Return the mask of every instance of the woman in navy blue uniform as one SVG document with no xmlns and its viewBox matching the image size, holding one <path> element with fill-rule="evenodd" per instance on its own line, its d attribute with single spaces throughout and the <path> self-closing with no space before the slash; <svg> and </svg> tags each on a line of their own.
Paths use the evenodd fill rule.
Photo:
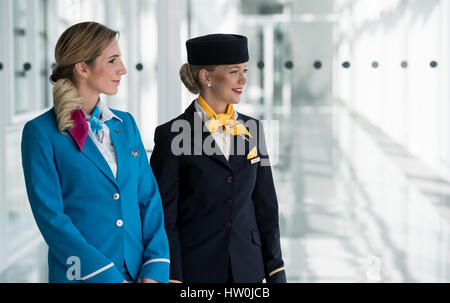
<svg viewBox="0 0 450 303">
<path fill-rule="evenodd" d="M 64 32 L 59 39 L 55 51 L 56 64 L 52 75 L 54 107 L 25 125 L 22 140 L 22 161 L 29 201 L 37 224 L 49 248 L 48 256 L 49 282 L 68 282 L 169 282 L 169 247 L 165 231 L 162 204 L 156 181 L 153 174 L 134 118 L 128 113 L 110 109 L 99 99 L 100 94 L 115 95 L 121 79 L 126 73 L 117 40 L 118 33 L 98 23 L 87 22 L 74 25 Z"/>
<path fill-rule="evenodd" d="M 155 132 L 155 145 L 151 158 L 151 165 L 160 189 L 164 210 L 166 232 L 168 236 L 171 257 L 170 282 L 259 283 L 265 279 L 269 282 L 287 282 L 281 250 L 277 198 L 265 143 L 263 130 L 258 120 L 233 111 L 233 104 L 238 104 L 246 82 L 245 74 L 247 70 L 248 53 L 247 38 L 239 35 L 214 34 L 191 39 L 186 42 L 188 61 L 180 70 L 181 80 L 191 92 L 199 95 L 180 116 L 158 127 Z"/>
</svg>

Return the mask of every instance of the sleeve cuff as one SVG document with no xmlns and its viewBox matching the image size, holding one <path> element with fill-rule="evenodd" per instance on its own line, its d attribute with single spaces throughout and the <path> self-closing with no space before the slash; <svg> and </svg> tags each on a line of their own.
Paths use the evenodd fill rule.
<svg viewBox="0 0 450 303">
<path fill-rule="evenodd" d="M 138 278 L 145 278 L 152 279 L 158 281 L 162 283 L 168 283 L 169 281 L 170 260 L 163 258 L 156 259 L 152 259 L 147 261 L 142 265 L 140 273 Z"/>
<path fill-rule="evenodd" d="M 285 268 L 283 267 L 276 269 L 269 273 L 269 277 L 267 278 L 267 282 L 270 283 L 286 283 L 287 281 L 286 279 Z"/>
<path fill-rule="evenodd" d="M 81 282 L 92 283 L 122 283 L 124 280 L 124 278 L 119 271 L 114 265 L 114 263 L 111 263 L 87 275 L 80 278 Z"/>
</svg>

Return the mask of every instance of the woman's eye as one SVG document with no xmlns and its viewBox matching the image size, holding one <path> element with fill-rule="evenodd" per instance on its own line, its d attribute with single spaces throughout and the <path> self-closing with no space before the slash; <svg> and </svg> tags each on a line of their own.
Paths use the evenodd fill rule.
<svg viewBox="0 0 450 303">
<path fill-rule="evenodd" d="M 113 59 L 108 62 L 112 64 L 115 63 L 115 59 Z"/>
<path fill-rule="evenodd" d="M 240 71 L 238 70 L 234 70 L 229 73 L 236 74 Z M 247 73 L 248 69 L 244 69 L 243 72 L 243 73 Z"/>
</svg>

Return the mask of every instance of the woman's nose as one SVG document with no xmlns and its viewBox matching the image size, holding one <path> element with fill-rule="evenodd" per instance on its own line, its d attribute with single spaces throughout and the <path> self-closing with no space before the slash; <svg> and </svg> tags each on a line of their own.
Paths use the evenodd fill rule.
<svg viewBox="0 0 450 303">
<path fill-rule="evenodd" d="M 125 66 L 126 65 L 123 65 L 122 74 L 123 75 L 127 74 L 127 70 Z"/>
<path fill-rule="evenodd" d="M 246 81 L 246 77 L 244 73 L 242 73 L 240 79 L 239 78 L 239 83 L 243 83 L 241 84 L 245 85 L 247 80 Z"/>
<path fill-rule="evenodd" d="M 123 75 L 127 74 L 127 70 L 123 62 L 121 60 L 121 66 L 119 70 L 119 72 L 122 76 Z"/>
</svg>

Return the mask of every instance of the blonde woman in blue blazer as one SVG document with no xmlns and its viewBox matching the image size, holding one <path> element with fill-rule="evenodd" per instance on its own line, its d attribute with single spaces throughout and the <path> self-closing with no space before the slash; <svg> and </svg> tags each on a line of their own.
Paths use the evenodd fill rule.
<svg viewBox="0 0 450 303">
<path fill-rule="evenodd" d="M 117 92 L 121 77 L 126 74 L 126 68 L 122 62 L 117 40 L 118 33 L 98 23 L 86 22 L 72 26 L 64 32 L 58 41 L 55 51 L 56 65 L 50 78 L 54 86 L 53 92 L 54 108 L 24 125 L 22 141 L 22 160 L 28 196 L 36 222 L 49 248 L 48 261 L 50 282 L 161 282 L 168 282 L 170 261 L 167 237 L 165 232 L 161 198 L 135 121 L 129 113 L 109 109 L 98 99 L 101 93 L 113 95 Z"/>
</svg>

